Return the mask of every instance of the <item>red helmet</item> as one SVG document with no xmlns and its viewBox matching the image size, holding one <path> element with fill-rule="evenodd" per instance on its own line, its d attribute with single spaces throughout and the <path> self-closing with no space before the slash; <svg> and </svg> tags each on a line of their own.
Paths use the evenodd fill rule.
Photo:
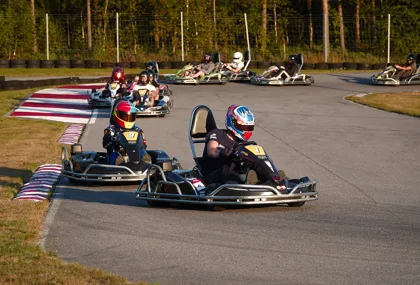
<svg viewBox="0 0 420 285">
<path fill-rule="evenodd" d="M 112 72 L 111 79 L 114 81 L 121 81 L 121 80 L 125 81 L 125 77 L 124 70 L 120 67 L 115 67 Z"/>
<path fill-rule="evenodd" d="M 137 109 L 129 102 L 124 100 L 124 101 L 119 102 L 115 108 L 113 114 L 112 114 L 115 124 L 124 129 L 132 129 L 134 126 L 136 117 Z"/>
</svg>

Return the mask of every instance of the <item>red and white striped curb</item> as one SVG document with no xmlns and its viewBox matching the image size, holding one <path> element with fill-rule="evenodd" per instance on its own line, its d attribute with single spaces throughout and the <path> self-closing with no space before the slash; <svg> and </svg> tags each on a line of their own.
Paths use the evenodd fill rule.
<svg viewBox="0 0 420 285">
<path fill-rule="evenodd" d="M 87 104 L 88 92 L 92 89 L 99 89 L 104 88 L 105 84 L 101 83 L 99 84 L 83 84 L 63 86 L 62 87 L 45 89 L 35 92 L 27 99 L 15 110 L 11 114 L 10 116 L 27 118 L 31 118 L 48 120 L 83 124 L 87 124 L 93 113 Z"/>
<path fill-rule="evenodd" d="M 65 131 L 58 141 L 58 143 L 67 144 L 74 144 L 78 142 L 81 135 L 83 131 L 84 125 L 80 124 L 70 124 L 66 129 Z"/>
<path fill-rule="evenodd" d="M 48 196 L 52 190 L 60 175 L 62 166 L 59 164 L 45 164 L 38 167 L 28 182 L 24 184 L 17 195 L 12 199 L 17 200 L 23 200 L 42 201 L 48 198 Z"/>
</svg>

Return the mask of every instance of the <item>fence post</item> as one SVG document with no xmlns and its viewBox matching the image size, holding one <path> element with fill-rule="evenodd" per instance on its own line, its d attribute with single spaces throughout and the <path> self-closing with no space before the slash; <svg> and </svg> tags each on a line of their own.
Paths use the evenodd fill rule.
<svg viewBox="0 0 420 285">
<path fill-rule="evenodd" d="M 247 45 L 249 53 L 250 53 L 250 59 L 251 57 L 251 52 L 249 40 L 248 26 L 247 19 L 247 15 L 245 12 L 244 14 L 245 25 L 246 31 Z"/>
<path fill-rule="evenodd" d="M 324 62 L 328 63 L 329 49 L 329 26 L 328 11 L 326 12 L 324 12 L 323 26 L 323 35 L 324 53 Z"/>
<path fill-rule="evenodd" d="M 181 13 L 180 17 L 181 15 L 181 44 L 182 58 L 181 58 L 183 62 L 184 60 L 184 42 L 183 27 L 183 12 L 179 12 Z"/>
<path fill-rule="evenodd" d="M 387 64 L 391 63 L 390 62 L 390 34 L 391 30 L 390 32 L 391 27 L 390 23 L 391 19 L 391 15 L 389 13 L 388 15 L 388 33 L 387 50 Z"/>
<path fill-rule="evenodd" d="M 46 55 L 48 61 L 49 59 L 49 36 L 48 21 L 48 13 L 46 13 Z"/>
<path fill-rule="evenodd" d="M 120 62 L 119 55 L 119 16 L 117 11 L 116 16 L 116 36 L 117 52 L 116 50 L 117 54 L 117 62 Z"/>
</svg>

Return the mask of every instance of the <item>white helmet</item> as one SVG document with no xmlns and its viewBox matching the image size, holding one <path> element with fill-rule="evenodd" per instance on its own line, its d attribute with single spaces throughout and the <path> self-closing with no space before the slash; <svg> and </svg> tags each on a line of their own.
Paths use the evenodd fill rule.
<svg viewBox="0 0 420 285">
<path fill-rule="evenodd" d="M 238 63 L 242 61 L 243 57 L 242 53 L 240 52 L 235 52 L 233 56 L 233 61 L 234 63 Z"/>
</svg>

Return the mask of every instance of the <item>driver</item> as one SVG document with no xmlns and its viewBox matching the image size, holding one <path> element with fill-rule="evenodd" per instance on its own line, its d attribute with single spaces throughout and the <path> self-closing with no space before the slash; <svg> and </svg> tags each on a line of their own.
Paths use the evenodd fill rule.
<svg viewBox="0 0 420 285">
<path fill-rule="evenodd" d="M 241 71 L 244 66 L 243 57 L 242 53 L 240 52 L 235 52 L 233 56 L 233 61 L 234 62 L 223 65 L 233 73 L 237 73 Z"/>
<path fill-rule="evenodd" d="M 145 137 L 142 129 L 135 125 L 135 122 L 137 110 L 129 101 L 123 100 L 118 103 L 111 115 L 111 123 L 104 131 L 103 142 L 103 146 L 107 151 L 108 156 L 109 160 L 109 164 L 114 165 L 118 156 L 117 147 L 115 140 L 120 132 L 127 130 L 138 131 L 136 132 L 140 133 L 143 139 L 143 147 L 142 154 L 143 158 L 147 154 L 145 150 L 147 146 Z"/>
<path fill-rule="evenodd" d="M 411 54 L 407 56 L 407 60 L 406 64 L 402 65 L 395 65 L 395 68 L 399 71 L 397 72 L 396 72 L 392 78 L 396 80 L 399 80 L 404 79 L 410 76 L 416 69 L 416 64 L 414 60 L 414 55 Z"/>
<path fill-rule="evenodd" d="M 214 63 L 211 60 L 211 53 L 205 53 L 204 58 L 204 63 L 201 64 L 195 67 L 198 71 L 191 77 L 194 78 L 195 78 L 203 76 L 209 74 L 213 71 L 214 67 Z"/>
<path fill-rule="evenodd" d="M 223 184 L 229 181 L 233 181 L 240 184 L 242 182 L 238 175 L 233 169 L 233 155 L 235 146 L 242 141 L 248 141 L 250 138 L 254 129 L 255 121 L 253 113 L 245 106 L 239 105 L 231 105 L 227 111 L 225 123 L 227 129 L 214 129 L 207 134 L 203 154 L 203 158 L 206 163 L 206 171 L 205 179 L 207 184 Z M 250 170 L 247 175 L 246 182 L 248 184 L 256 184 L 258 181 L 257 175 L 254 170 Z"/>
<path fill-rule="evenodd" d="M 288 76 L 293 77 L 296 73 L 297 72 L 299 67 L 296 62 L 297 56 L 298 55 L 293 54 L 289 56 L 288 61 L 285 66 L 285 71 L 290 75 Z M 286 79 L 287 77 L 284 73 L 282 76 L 283 79 Z"/>
<path fill-rule="evenodd" d="M 132 90 L 135 91 L 142 90 L 140 89 L 145 89 L 149 91 L 149 100 L 151 104 L 151 106 L 154 106 L 154 102 L 159 99 L 158 90 L 157 92 L 156 87 L 150 84 L 150 76 L 148 71 L 145 70 L 140 73 L 138 83 L 134 86 Z M 142 99 L 139 93 L 140 92 L 134 92 L 134 100 L 133 102 L 135 106 L 139 106 L 142 105 Z"/>
<path fill-rule="evenodd" d="M 120 84 L 120 88 L 118 89 L 116 93 L 119 94 L 123 94 L 125 91 L 127 87 L 126 81 L 125 80 L 125 76 L 123 68 L 120 67 L 116 65 L 112 71 L 111 76 L 108 81 L 105 88 L 102 92 L 102 97 L 104 98 L 108 98 L 111 94 L 110 88 L 110 84 L 115 83 L 116 83 Z"/>
</svg>

